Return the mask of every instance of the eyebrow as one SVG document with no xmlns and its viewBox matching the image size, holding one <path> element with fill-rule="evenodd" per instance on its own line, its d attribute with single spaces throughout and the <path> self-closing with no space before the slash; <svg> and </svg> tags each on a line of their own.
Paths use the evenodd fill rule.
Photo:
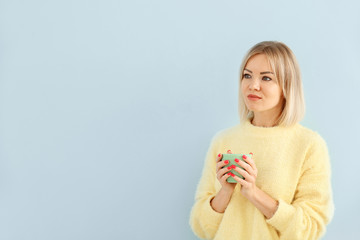
<svg viewBox="0 0 360 240">
<path fill-rule="evenodd" d="M 264 71 L 266 72 L 260 72 L 260 74 L 273 74 L 275 73 L 268 71 Z M 244 70 L 249 71 L 247 72 L 253 73 L 253 72 L 245 68 Z"/>
</svg>

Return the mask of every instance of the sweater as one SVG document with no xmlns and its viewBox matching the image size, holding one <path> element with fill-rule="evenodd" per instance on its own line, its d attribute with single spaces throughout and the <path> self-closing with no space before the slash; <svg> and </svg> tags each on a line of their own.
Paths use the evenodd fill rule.
<svg viewBox="0 0 360 240">
<path fill-rule="evenodd" d="M 202 175 L 198 184 L 195 196 L 195 202 L 191 210 L 189 223 L 193 231 L 199 238 L 221 240 L 237 240 L 243 239 L 248 240 L 289 239 L 294 240 L 299 239 L 304 240 L 319 239 L 324 235 L 327 224 L 333 219 L 334 209 L 331 184 L 331 166 L 326 142 L 318 133 L 303 126 L 298 123 L 290 127 L 277 126 L 271 127 L 261 127 L 252 125 L 249 119 L 232 127 L 217 132 L 212 139 L 206 155 Z M 278 207 L 274 215 L 269 220 L 246 198 L 241 193 L 241 184 L 237 183 L 228 205 L 224 213 L 215 212 L 209 203 L 221 188 L 221 184 L 216 177 L 216 158 L 219 153 L 226 153 L 230 148 L 232 153 L 243 154 L 253 153 L 253 158 L 258 170 L 256 181 L 256 186 L 273 198 L 278 201 Z"/>
</svg>

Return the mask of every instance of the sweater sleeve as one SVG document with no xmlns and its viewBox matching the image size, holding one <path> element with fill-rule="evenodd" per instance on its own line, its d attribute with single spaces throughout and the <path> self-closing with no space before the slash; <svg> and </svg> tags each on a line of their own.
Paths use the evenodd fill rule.
<svg viewBox="0 0 360 240">
<path fill-rule="evenodd" d="M 292 203 L 288 203 L 282 199 L 278 199 L 279 206 L 272 218 L 265 220 L 280 232 L 280 239 L 318 239 L 325 234 L 326 226 L 332 219 L 334 212 L 334 206 L 332 198 L 331 177 L 331 169 L 328 151 L 325 141 L 317 134 L 314 142 L 310 148 L 303 165 L 301 174 Z"/>
<path fill-rule="evenodd" d="M 216 162 L 217 149 L 216 146 L 216 135 L 212 140 L 206 156 L 201 178 L 197 186 L 197 190 L 195 196 L 195 202 L 192 208 L 190 215 L 190 219 L 189 223 L 194 233 L 199 237 L 203 239 L 213 239 L 216 233 L 223 216 L 223 213 L 218 213 L 211 207 L 210 202 L 216 194 L 215 186 Z"/>
</svg>

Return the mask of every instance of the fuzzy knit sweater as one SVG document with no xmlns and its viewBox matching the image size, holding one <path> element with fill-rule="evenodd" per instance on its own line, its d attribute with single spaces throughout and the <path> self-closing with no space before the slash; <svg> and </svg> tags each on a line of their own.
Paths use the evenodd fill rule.
<svg viewBox="0 0 360 240">
<path fill-rule="evenodd" d="M 190 215 L 190 225 L 194 233 L 202 239 L 229 240 L 256 240 L 285 239 L 294 240 L 298 239 L 305 240 L 318 239 L 325 234 L 326 226 L 333 218 L 334 210 L 331 183 L 331 166 L 326 142 L 319 134 L 299 124 L 289 127 L 260 127 L 252 125 L 249 119 L 239 124 L 216 133 L 212 140 L 206 156 L 201 178 L 198 184 L 194 203 Z M 279 202 L 278 209 L 269 220 L 248 200 L 240 192 L 241 186 L 238 182 L 224 213 L 217 212 L 210 206 L 210 201 L 220 189 L 221 185 L 216 176 L 216 156 L 220 153 L 225 153 L 231 148 L 232 153 L 245 154 L 252 153 L 258 171 L 256 186 Z"/>
</svg>

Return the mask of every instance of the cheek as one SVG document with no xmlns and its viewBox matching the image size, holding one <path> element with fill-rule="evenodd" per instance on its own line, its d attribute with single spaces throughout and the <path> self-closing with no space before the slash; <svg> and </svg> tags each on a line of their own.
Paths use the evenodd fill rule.
<svg viewBox="0 0 360 240">
<path fill-rule="evenodd" d="M 282 92 L 280 88 L 276 85 L 266 88 L 263 88 L 264 95 L 274 100 L 279 100 L 281 97 Z"/>
<path fill-rule="evenodd" d="M 246 85 L 244 81 L 241 81 L 240 83 L 240 87 L 243 94 L 244 93 L 246 88 Z"/>
<path fill-rule="evenodd" d="M 274 90 L 271 95 L 271 99 L 272 99 L 274 103 L 276 103 L 280 102 L 282 97 L 281 92 L 277 91 L 277 89 L 274 89 Z"/>
</svg>

